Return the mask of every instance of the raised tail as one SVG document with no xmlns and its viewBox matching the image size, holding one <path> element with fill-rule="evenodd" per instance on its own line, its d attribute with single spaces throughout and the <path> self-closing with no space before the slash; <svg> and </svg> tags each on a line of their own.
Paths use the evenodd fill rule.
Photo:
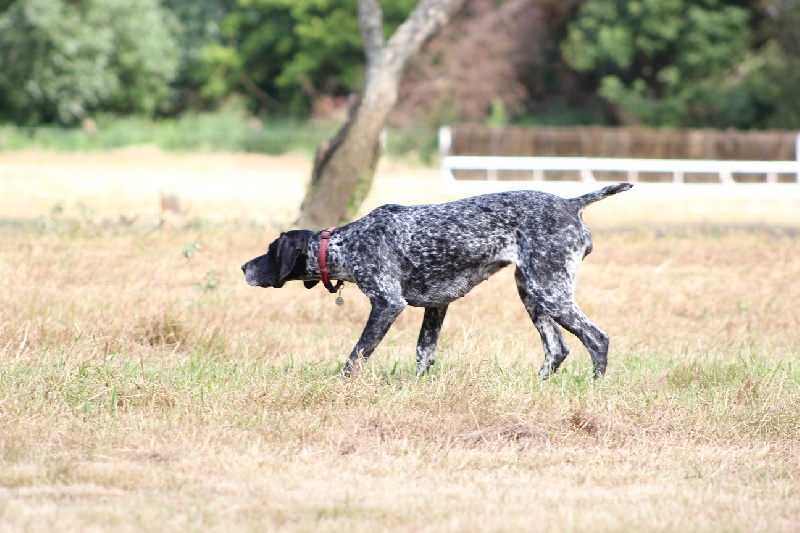
<svg viewBox="0 0 800 533">
<path fill-rule="evenodd" d="M 621 192 L 627 191 L 634 186 L 630 183 L 620 183 L 618 184 L 608 186 L 596 191 L 571 199 L 571 201 L 581 209 L 590 204 Z"/>
</svg>

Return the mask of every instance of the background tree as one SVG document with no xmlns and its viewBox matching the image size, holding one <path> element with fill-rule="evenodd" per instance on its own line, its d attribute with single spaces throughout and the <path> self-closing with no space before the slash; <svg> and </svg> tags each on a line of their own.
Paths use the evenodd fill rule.
<svg viewBox="0 0 800 533">
<path fill-rule="evenodd" d="M 725 111 L 718 104 L 725 101 L 726 93 L 739 82 L 737 68 L 745 58 L 751 41 L 748 11 L 739 5 L 715 0 L 590 0 L 581 6 L 576 19 L 570 24 L 568 34 L 563 46 L 563 54 L 567 64 L 580 71 L 591 72 L 599 77 L 599 94 L 614 106 L 616 121 L 622 123 L 673 126 L 695 126 L 724 122 Z"/>
<path fill-rule="evenodd" d="M 360 88 L 364 80 L 364 63 L 363 46 L 356 16 L 356 0 L 332 2 L 325 0 L 241 0 L 238 7 L 225 18 L 222 28 L 225 42 L 208 46 L 201 52 L 204 80 L 203 95 L 212 100 L 220 100 L 236 90 L 242 90 L 251 96 L 251 109 L 260 114 L 268 112 L 301 116 L 310 110 L 314 101 L 322 95 L 345 96 Z M 415 4 L 415 0 L 389 0 L 383 2 L 386 32 L 391 32 L 403 21 Z"/>
<path fill-rule="evenodd" d="M 800 43 L 800 3 L 796 0 L 461 0 L 465 8 L 455 12 L 447 28 L 433 36 L 405 67 L 394 110 L 386 119 L 387 126 L 431 126 L 457 121 L 546 124 L 631 124 L 730 128 L 800 128 Z M 264 118 L 346 120 L 345 104 L 350 94 L 360 92 L 366 81 L 366 56 L 354 0 L 0 0 L 0 119 L 30 125 L 57 123 L 71 125 L 92 114 L 124 114 L 162 117 L 212 109 L 232 99 L 245 102 L 247 110 Z M 389 39 L 417 5 L 417 0 L 380 0 L 383 39 Z"/>
<path fill-rule="evenodd" d="M 238 0 L 161 0 L 162 6 L 173 14 L 178 22 L 174 35 L 180 50 L 180 59 L 179 68 L 173 84 L 176 89 L 173 95 L 175 101 L 173 108 L 177 113 L 190 108 L 201 107 L 204 103 L 199 97 L 199 92 L 205 81 L 202 59 L 202 52 L 205 48 L 218 46 L 224 41 L 223 22 L 229 14 L 235 11 L 238 5 Z"/>
<path fill-rule="evenodd" d="M 348 120 L 333 139 L 318 149 L 310 184 L 302 206 L 299 223 L 309 228 L 346 221 L 354 215 L 370 188 L 380 150 L 378 139 L 387 117 L 397 101 L 400 78 L 406 66 L 428 39 L 450 19 L 454 12 L 463 5 L 464 0 L 420 0 L 409 16 L 397 29 L 387 42 L 385 38 L 381 7 L 377 0 L 358 0 L 358 18 L 366 60 L 364 89 L 359 101 L 354 104 Z"/>
<path fill-rule="evenodd" d="M 78 121 L 94 109 L 129 113 L 154 114 L 167 99 L 178 64 L 178 49 L 173 35 L 175 19 L 155 0 L 17 0 L 0 13 L 0 106 L 10 118 L 22 123 L 57 122 L 68 124 Z"/>
<path fill-rule="evenodd" d="M 438 125 L 458 120 L 477 121 L 485 120 L 494 111 L 497 120 L 522 112 L 528 95 L 520 74 L 541 60 L 541 46 L 529 36 L 539 34 L 543 29 L 540 1 L 532 0 L 509 0 L 499 5 L 491 0 L 468 0 L 463 8 L 446 27 L 439 32 L 410 63 L 400 85 L 400 103 L 390 118 L 392 124 L 410 125 L 415 124 Z"/>
<path fill-rule="evenodd" d="M 729 111 L 725 127 L 766 129 L 771 128 L 800 129 L 800 99 L 797 95 L 800 87 L 800 2 L 793 0 L 762 0 L 755 13 L 759 21 L 755 31 L 757 47 L 751 51 L 738 69 L 742 79 L 735 92 L 731 91 L 727 102 Z"/>
</svg>

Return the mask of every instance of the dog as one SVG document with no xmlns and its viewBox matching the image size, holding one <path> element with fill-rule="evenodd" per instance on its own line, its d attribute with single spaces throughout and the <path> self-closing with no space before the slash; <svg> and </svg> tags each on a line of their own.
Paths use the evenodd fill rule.
<svg viewBox="0 0 800 533">
<path fill-rule="evenodd" d="M 632 188 L 632 184 L 620 183 L 571 199 L 533 190 L 493 193 L 440 204 L 405 206 L 391 204 L 380 206 L 362 218 L 340 227 L 317 232 L 309 230 L 289 230 L 269 245 L 268 252 L 245 263 L 242 267 L 248 285 L 281 288 L 287 281 L 300 280 L 310 289 L 321 281 L 332 294 L 345 282 L 355 283 L 371 302 L 371 310 L 365 327 L 343 368 L 344 377 L 349 377 L 358 362 L 364 364 L 406 305 L 426 308 L 416 349 L 416 374 L 422 377 L 435 362 L 435 349 L 448 305 L 504 267 L 514 264 L 517 291 L 541 338 L 546 356 L 537 376 L 543 380 L 554 374 L 570 352 L 559 326 L 577 336 L 592 357 L 594 378 L 602 377 L 606 372 L 609 337 L 583 314 L 574 299 L 576 277 L 581 261 L 593 250 L 590 232 L 580 215 L 587 205 Z M 334 288 L 330 280 L 340 280 Z"/>
</svg>

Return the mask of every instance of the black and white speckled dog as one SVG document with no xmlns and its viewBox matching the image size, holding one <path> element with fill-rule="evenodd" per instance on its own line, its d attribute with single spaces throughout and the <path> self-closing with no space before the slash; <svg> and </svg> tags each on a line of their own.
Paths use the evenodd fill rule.
<svg viewBox="0 0 800 533">
<path fill-rule="evenodd" d="M 418 376 L 426 373 L 434 362 L 435 348 L 448 305 L 505 266 L 514 264 L 518 292 L 543 342 L 545 359 L 538 376 L 546 380 L 568 356 L 568 348 L 558 325 L 577 336 L 591 354 L 595 378 L 603 376 L 606 369 L 609 338 L 582 313 L 574 299 L 574 287 L 579 264 L 592 249 L 590 231 L 581 218 L 582 211 L 587 205 L 631 188 L 631 184 L 620 183 L 570 200 L 537 191 L 519 191 L 488 194 L 443 204 L 410 206 L 384 205 L 360 219 L 329 232 L 295 230 L 284 233 L 269 245 L 268 253 L 246 263 L 242 268 L 248 283 L 254 286 L 281 288 L 287 280 L 302 280 L 309 289 L 322 279 L 331 292 L 335 291 L 323 271 L 327 268 L 330 278 L 355 283 L 370 300 L 372 307 L 367 323 L 344 368 L 344 375 L 349 376 L 355 364 L 368 358 L 406 305 L 424 307 L 425 311 L 416 351 Z"/>
</svg>

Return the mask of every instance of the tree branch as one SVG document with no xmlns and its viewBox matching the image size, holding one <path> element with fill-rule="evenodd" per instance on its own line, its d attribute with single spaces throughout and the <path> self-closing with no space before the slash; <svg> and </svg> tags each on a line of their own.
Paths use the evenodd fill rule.
<svg viewBox="0 0 800 533">
<path fill-rule="evenodd" d="M 263 106 L 267 109 L 271 109 L 278 107 L 278 103 L 267 93 L 258 86 L 246 72 L 241 72 L 240 80 L 246 90 L 260 100 Z"/>
<path fill-rule="evenodd" d="M 364 49 L 368 65 L 375 64 L 383 51 L 385 43 L 383 33 L 383 26 L 382 11 L 378 0 L 358 0 L 358 14 L 359 26 L 364 46 Z"/>
<path fill-rule="evenodd" d="M 388 55 L 386 59 L 390 67 L 399 71 L 403 69 L 408 61 L 419 51 L 424 43 L 430 38 L 462 7 L 466 0 L 420 0 L 416 7 L 403 24 L 399 26 L 389 41 L 387 48 Z"/>
</svg>

